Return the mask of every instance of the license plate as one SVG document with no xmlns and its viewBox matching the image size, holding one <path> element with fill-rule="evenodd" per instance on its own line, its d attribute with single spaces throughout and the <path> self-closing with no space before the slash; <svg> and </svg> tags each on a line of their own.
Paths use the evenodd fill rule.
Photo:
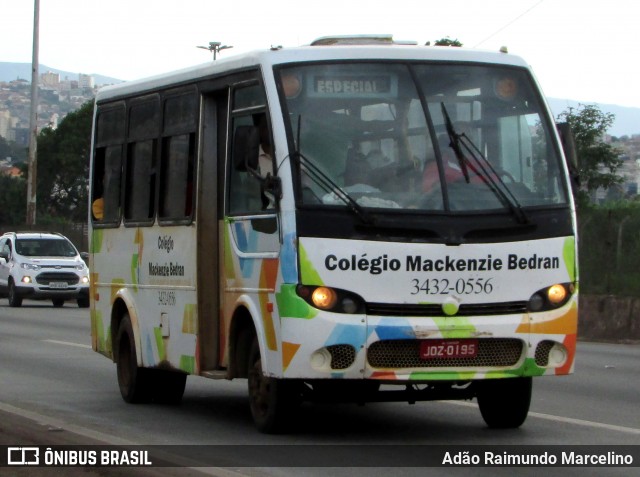
<svg viewBox="0 0 640 477">
<path fill-rule="evenodd" d="M 49 285 L 50 288 L 57 289 L 64 289 L 68 288 L 68 283 L 66 282 L 50 282 Z"/>
<path fill-rule="evenodd" d="M 420 359 L 426 360 L 433 359 L 473 358 L 477 356 L 478 348 L 478 340 L 474 339 L 463 339 L 459 340 L 445 339 L 439 340 L 425 340 L 421 342 L 420 349 Z"/>
</svg>

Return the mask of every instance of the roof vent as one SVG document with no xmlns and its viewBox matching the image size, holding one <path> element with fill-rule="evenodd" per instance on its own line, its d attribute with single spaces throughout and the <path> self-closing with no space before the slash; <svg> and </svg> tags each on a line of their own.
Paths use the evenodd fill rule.
<svg viewBox="0 0 640 477">
<path fill-rule="evenodd" d="M 394 41 L 392 35 L 388 34 L 367 34 L 363 35 L 342 35 L 321 37 L 315 40 L 311 44 L 311 46 L 353 45 L 391 45 L 395 44 L 410 45 L 417 45 L 417 42 L 411 41 Z"/>
</svg>

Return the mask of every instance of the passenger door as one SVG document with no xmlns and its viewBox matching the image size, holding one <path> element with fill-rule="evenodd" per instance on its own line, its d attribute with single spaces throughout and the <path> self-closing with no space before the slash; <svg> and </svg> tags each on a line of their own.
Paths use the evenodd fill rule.
<svg viewBox="0 0 640 477">
<path fill-rule="evenodd" d="M 260 82 L 257 75 L 232 84 L 230 95 L 231 99 L 228 136 L 230 140 L 227 150 L 223 232 L 224 236 L 221 242 L 221 250 L 223 261 L 221 272 L 224 276 L 223 308 L 225 317 L 231 317 L 239 301 L 249 297 L 251 305 L 259 316 L 253 316 L 258 335 L 264 337 L 265 351 L 276 352 L 279 321 L 274 318 L 276 282 L 279 264 L 280 236 L 279 218 L 276 199 L 266 191 L 264 180 L 268 174 L 278 173 L 273 161 L 276 152 L 270 147 L 273 143 L 270 128 L 270 118 L 263 86 Z M 234 148 L 244 148 L 242 132 L 251 130 L 259 136 L 260 147 L 256 151 L 251 148 L 243 156 L 247 161 L 239 161 L 239 155 L 234 153 Z M 263 358 L 263 369 L 269 369 L 271 356 L 268 352 Z M 258 157 L 253 160 L 253 152 L 258 152 Z"/>
</svg>

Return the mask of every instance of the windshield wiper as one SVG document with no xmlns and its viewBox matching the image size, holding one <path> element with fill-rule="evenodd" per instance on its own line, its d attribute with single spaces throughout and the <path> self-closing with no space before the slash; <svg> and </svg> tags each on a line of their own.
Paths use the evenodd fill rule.
<svg viewBox="0 0 640 477">
<path fill-rule="evenodd" d="M 364 208 L 357 203 L 352 197 L 329 176 L 325 173 L 316 165 L 297 150 L 292 156 L 297 158 L 300 166 L 304 168 L 304 172 L 317 184 L 328 193 L 331 193 L 337 197 L 356 215 L 366 224 L 374 224 L 374 220 L 372 216 L 366 212 Z"/>
<path fill-rule="evenodd" d="M 444 102 L 442 102 L 441 105 L 442 113 L 445 120 L 446 131 L 449 138 L 451 148 L 453 149 L 467 183 L 469 183 L 470 179 L 467 166 L 467 160 L 460 146 L 460 136 L 455 131 Z"/>
<path fill-rule="evenodd" d="M 502 203 L 512 212 L 519 224 L 527 224 L 531 221 L 512 192 L 502 179 L 499 174 L 488 160 L 471 140 L 463 133 L 457 133 L 454 128 L 444 103 L 442 102 L 441 107 L 449 140 L 458 160 L 466 182 L 469 183 L 470 179 L 468 169 L 470 169 L 483 180 L 483 181 Z M 474 162 L 471 162 L 464 153 L 463 147 L 468 153 Z"/>
</svg>

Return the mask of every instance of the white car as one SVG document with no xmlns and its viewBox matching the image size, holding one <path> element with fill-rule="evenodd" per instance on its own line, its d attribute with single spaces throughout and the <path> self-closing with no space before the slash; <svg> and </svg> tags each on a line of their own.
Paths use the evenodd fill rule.
<svg viewBox="0 0 640 477">
<path fill-rule="evenodd" d="M 78 307 L 89 307 L 89 269 L 75 246 L 64 236 L 58 233 L 10 232 L 0 236 L 0 295 L 8 297 L 10 307 L 20 307 L 24 298 L 37 299 L 51 299 L 55 307 L 62 307 L 67 300 L 77 300 Z"/>
</svg>

